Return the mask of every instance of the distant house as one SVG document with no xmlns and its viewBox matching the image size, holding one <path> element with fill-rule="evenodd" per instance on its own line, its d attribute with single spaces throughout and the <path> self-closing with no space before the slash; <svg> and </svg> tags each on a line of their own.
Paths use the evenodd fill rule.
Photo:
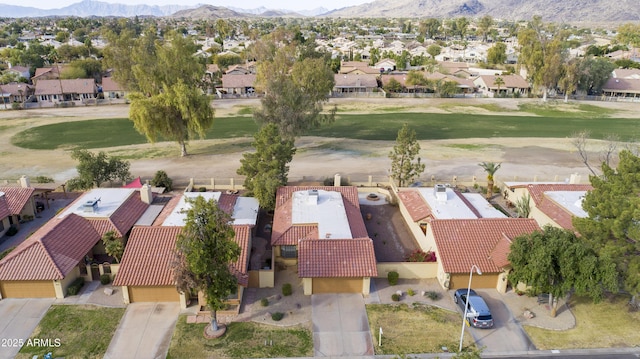
<svg viewBox="0 0 640 359">
<path fill-rule="evenodd" d="M 255 91 L 256 74 L 226 74 L 222 76 L 222 89 L 226 94 L 237 95 L 245 95 L 243 96 L 252 95 L 256 92 Z"/>
<path fill-rule="evenodd" d="M 126 97 L 126 93 L 122 86 L 121 86 L 111 77 L 102 77 L 102 91 L 105 99 L 123 99 Z"/>
<path fill-rule="evenodd" d="M 605 96 L 620 97 L 631 97 L 633 98 L 640 97 L 640 69 L 617 69 L 612 72 L 611 76 L 603 86 L 602 91 Z"/>
<path fill-rule="evenodd" d="M 58 79 L 60 78 L 60 74 L 64 68 L 63 65 L 57 65 L 55 66 L 39 68 L 36 68 L 35 73 L 31 80 L 34 85 L 36 85 L 38 81 L 43 80 L 47 80 Z"/>
<path fill-rule="evenodd" d="M 308 295 L 316 293 L 356 293 L 369 294 L 370 278 L 377 276 L 376 260 L 372 241 L 368 235 L 360 210 L 357 187 L 302 186 L 288 186 L 279 188 L 276 195 L 276 206 L 273 224 L 271 242 L 277 262 L 298 266 L 298 276 L 303 280 L 304 293 Z"/>
<path fill-rule="evenodd" d="M 0 92 L 2 99 L 0 102 L 4 101 L 5 104 L 18 103 L 23 103 L 33 94 L 34 90 L 32 86 L 24 83 L 16 83 L 12 83 L 0 85 Z"/>
<path fill-rule="evenodd" d="M 35 86 L 35 95 L 40 103 L 54 103 L 66 101 L 83 101 L 96 98 L 97 87 L 94 79 L 88 79 L 48 80 L 40 79 Z"/>
<path fill-rule="evenodd" d="M 368 62 L 356 61 L 342 61 L 339 73 L 341 74 L 358 75 L 376 75 L 380 74 L 379 68 L 375 68 L 369 67 Z"/>
<path fill-rule="evenodd" d="M 480 269 L 482 275 L 474 276 L 471 288 L 494 288 L 502 293 L 506 292 L 508 283 L 507 279 L 511 268 L 508 257 L 513 239 L 521 235 L 529 234 L 540 229 L 535 220 L 523 218 L 483 218 L 479 219 L 437 219 L 432 221 L 427 230 L 427 238 L 436 244 L 435 250 L 438 261 L 437 279 L 444 289 L 467 288 L 470 270 L 474 264 Z"/>
<path fill-rule="evenodd" d="M 9 68 L 5 71 L 10 73 L 14 73 L 23 78 L 28 80 L 30 77 L 30 72 L 29 68 L 22 66 L 9 66 Z"/>
<path fill-rule="evenodd" d="M 376 68 L 380 71 L 388 72 L 391 71 L 396 70 L 396 64 L 395 60 L 390 59 L 386 58 L 381 60 L 377 62 L 374 66 Z"/>
<path fill-rule="evenodd" d="M 493 96 L 498 93 L 503 94 L 515 94 L 524 95 L 528 94 L 530 87 L 529 83 L 519 75 L 481 75 L 476 78 L 473 81 L 476 86 L 486 94 Z M 502 84 L 496 84 L 496 78 L 501 78 L 504 83 Z"/>
<path fill-rule="evenodd" d="M 95 189 L 86 193 L 34 233 L 0 261 L 0 297 L 5 298 L 64 298 L 68 287 L 78 276 L 90 280 L 94 280 L 104 273 L 105 267 L 110 267 L 110 257 L 106 255 L 101 242 L 102 235 L 109 231 L 113 231 L 119 236 L 125 236 L 150 205 L 150 193 L 141 192 L 131 189 Z M 113 275 L 117 270 L 117 265 L 113 265 Z"/>
<path fill-rule="evenodd" d="M 370 93 L 376 91 L 378 88 L 377 75 L 367 74 L 335 74 L 334 76 L 335 84 L 333 90 L 334 95 L 354 93 Z"/>
</svg>

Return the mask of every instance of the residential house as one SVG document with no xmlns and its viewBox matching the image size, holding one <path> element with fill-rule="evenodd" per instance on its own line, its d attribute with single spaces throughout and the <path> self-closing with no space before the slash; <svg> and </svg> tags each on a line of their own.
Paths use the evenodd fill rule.
<svg viewBox="0 0 640 359">
<path fill-rule="evenodd" d="M 35 86 L 39 80 L 46 80 L 59 79 L 61 73 L 63 69 L 63 65 L 58 64 L 50 67 L 36 68 L 35 73 L 31 80 Z"/>
<path fill-rule="evenodd" d="M 9 63 L 9 68 L 5 71 L 9 73 L 14 73 L 23 78 L 27 80 L 30 78 L 30 71 L 28 67 L 20 66 L 13 66 Z"/>
<path fill-rule="evenodd" d="M 378 87 L 377 75 L 367 74 L 369 75 L 351 74 L 334 74 L 335 84 L 333 90 L 334 97 L 336 95 L 348 94 L 369 93 L 377 91 Z"/>
<path fill-rule="evenodd" d="M 241 65 L 231 65 L 225 72 L 225 74 L 230 75 L 243 75 L 252 74 L 253 72 L 247 68 Z"/>
<path fill-rule="evenodd" d="M 239 95 L 246 96 L 255 94 L 255 90 L 256 74 L 238 74 L 234 75 L 226 74 L 222 76 L 222 91 L 227 94 L 235 95 Z"/>
<path fill-rule="evenodd" d="M 135 223 L 146 210 L 150 202 L 150 193 L 138 192 L 133 189 L 95 189 L 86 193 L 60 213 L 35 232 L 0 261 L 0 294 L 2 298 L 23 298 L 48 297 L 63 298 L 69 285 L 78 277 L 83 277 L 88 280 L 96 280 L 101 275 L 113 269 L 112 275 L 117 271 L 117 265 L 110 265 L 111 257 L 107 256 L 100 239 L 107 231 L 114 231 L 117 236 L 125 237 Z"/>
<path fill-rule="evenodd" d="M 582 207 L 582 202 L 587 192 L 594 188 L 589 184 L 555 183 L 512 183 L 506 182 L 508 199 L 514 204 L 528 197 L 530 211 L 529 218 L 535 219 L 540 227 L 547 225 L 570 230 L 575 230 L 572 221 L 574 217 L 579 217 L 583 218 L 588 217 L 587 213 Z"/>
<path fill-rule="evenodd" d="M 272 230 L 271 242 L 277 262 L 298 266 L 298 276 L 303 280 L 304 293 L 308 295 L 318 293 L 356 293 L 369 294 L 370 278 L 377 276 L 377 270 L 373 242 L 368 236 L 360 210 L 357 188 L 337 186 L 289 186 L 279 188 L 276 195 L 276 205 Z M 340 184 L 339 177 L 335 182 Z"/>
<path fill-rule="evenodd" d="M 94 79 L 77 79 L 55 80 L 48 80 L 40 79 L 35 86 L 35 95 L 40 103 L 55 103 L 67 101 L 79 101 L 83 102 L 87 100 L 93 99 L 96 97 L 97 87 Z"/>
<path fill-rule="evenodd" d="M 377 62 L 374 66 L 377 69 L 382 72 L 387 72 L 394 71 L 396 68 L 396 64 L 395 60 L 394 60 L 386 58 Z"/>
<path fill-rule="evenodd" d="M 620 97 L 630 97 L 635 98 L 640 95 L 640 69 L 617 69 L 612 72 L 611 76 L 603 86 L 602 91 L 605 96 Z"/>
<path fill-rule="evenodd" d="M 506 218 L 504 214 L 496 209 L 479 193 L 463 193 L 453 188 L 440 184 L 433 187 L 403 188 L 397 192 L 400 211 L 408 227 L 424 252 L 435 251 L 437 245 L 426 236 L 429 223 L 436 219 L 467 219 L 490 218 Z"/>
<path fill-rule="evenodd" d="M 35 92 L 32 86 L 25 83 L 16 83 L 14 82 L 12 83 L 0 85 L 0 92 L 5 104 L 16 103 L 23 103 Z"/>
<path fill-rule="evenodd" d="M 11 226 L 11 219 L 10 219 L 12 215 L 5 193 L 0 191 L 0 238 L 4 235 Z"/>
<path fill-rule="evenodd" d="M 485 288 L 494 288 L 502 293 L 506 292 L 508 284 L 507 278 L 511 268 L 508 260 L 508 256 L 513 239 L 521 235 L 529 234 L 540 229 L 535 220 L 523 218 L 478 218 L 474 219 L 433 219 L 427 229 L 427 239 L 435 243 L 435 250 L 438 261 L 437 279 L 444 289 L 466 288 L 468 284 L 470 271 L 473 265 L 477 266 L 483 275 L 474 276 L 471 287 L 476 289 Z"/>
<path fill-rule="evenodd" d="M 105 99 L 124 99 L 126 96 L 126 92 L 123 87 L 114 80 L 113 77 L 102 77 L 102 92 Z"/>
<path fill-rule="evenodd" d="M 376 75 L 380 74 L 380 70 L 377 68 L 368 67 L 368 63 L 359 61 L 342 61 L 340 69 L 339 74 L 362 75 Z"/>
<path fill-rule="evenodd" d="M 521 75 L 481 75 L 473 80 L 474 84 L 485 94 L 491 97 L 497 94 L 501 94 L 508 95 L 512 94 L 525 95 L 530 91 L 530 85 Z M 496 84 L 496 79 L 501 77 L 503 84 Z"/>
<path fill-rule="evenodd" d="M 186 212 L 191 206 L 187 199 L 199 197 L 216 200 L 220 208 L 232 216 L 235 235 L 234 239 L 241 249 L 239 259 L 231 265 L 231 270 L 238 280 L 238 290 L 228 301 L 239 306 L 244 290 L 249 284 L 248 269 L 253 229 L 257 223 L 258 203 L 256 199 L 218 192 L 187 192 L 179 196 L 174 197 L 167 203 L 150 209 L 145 221 L 139 221 L 137 226 L 133 228 L 114 284 L 123 287 L 123 295 L 125 303 L 166 301 L 177 302 L 184 308 L 196 293 L 181 293 L 177 291 L 172 269 L 177 239 L 185 224 Z M 197 296 L 201 305 L 206 305 L 201 294 Z"/>
</svg>

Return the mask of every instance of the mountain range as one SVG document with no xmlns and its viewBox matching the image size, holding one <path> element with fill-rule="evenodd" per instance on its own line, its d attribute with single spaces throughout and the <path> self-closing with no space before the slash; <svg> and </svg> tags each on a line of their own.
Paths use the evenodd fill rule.
<svg viewBox="0 0 640 359">
<path fill-rule="evenodd" d="M 198 19 L 215 18 L 260 17 L 277 17 L 319 16 L 348 18 L 367 17 L 413 18 L 425 18 L 429 17 L 446 18 L 465 16 L 470 17 L 478 17 L 489 15 L 496 19 L 517 20 L 529 20 L 535 15 L 540 15 L 545 22 L 561 22 L 620 23 L 640 20 L 640 0 L 449 0 L 377 0 L 357 6 L 352 6 L 330 11 L 321 7 L 311 10 L 294 12 L 286 9 L 270 9 L 263 7 L 252 9 L 206 5 L 187 6 L 181 5 L 135 5 L 113 4 L 95 0 L 85 0 L 62 8 L 48 10 L 4 4 L 0 4 L 0 16 L 16 18 L 24 17 L 65 16 L 76 16 L 80 17 L 101 16 L 129 17 L 147 15 L 161 17 L 168 16 Z"/>
</svg>

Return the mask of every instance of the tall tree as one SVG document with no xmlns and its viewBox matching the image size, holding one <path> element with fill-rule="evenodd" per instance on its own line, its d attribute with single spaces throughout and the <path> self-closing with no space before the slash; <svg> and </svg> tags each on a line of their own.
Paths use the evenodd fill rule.
<svg viewBox="0 0 640 359">
<path fill-rule="evenodd" d="M 428 81 L 423 72 L 419 71 L 412 70 L 407 74 L 405 83 L 410 86 L 414 86 L 414 92 L 415 92 L 418 86 L 426 86 L 428 85 Z"/>
<path fill-rule="evenodd" d="M 335 83 L 334 76 L 329 62 L 321 58 L 312 58 L 296 59 L 296 47 L 284 47 L 277 50 L 272 59 L 262 61 L 258 67 L 257 81 L 258 87 L 264 91 L 265 95 L 261 100 L 261 108 L 254 112 L 254 118 L 261 124 L 274 123 L 278 126 L 281 136 L 286 139 L 292 139 L 303 134 L 310 129 L 318 127 L 324 123 L 332 122 L 335 118 L 336 107 L 332 108 L 328 113 L 323 113 L 323 103 L 328 102 L 330 93 Z"/>
<path fill-rule="evenodd" d="M 615 169 L 606 163 L 602 163 L 602 176 L 589 176 L 593 189 L 586 194 L 582 206 L 588 214 L 588 218 L 580 218 L 574 217 L 573 224 L 582 237 L 587 241 L 604 257 L 611 258 L 616 264 L 619 273 L 623 281 L 626 290 L 635 297 L 640 293 L 640 158 L 625 149 L 619 153 L 619 163 Z"/>
<path fill-rule="evenodd" d="M 488 39 L 487 36 L 490 30 L 493 25 L 493 18 L 489 15 L 484 15 L 478 22 L 478 26 L 477 24 L 478 29 L 482 34 L 483 38 L 483 42 L 485 42 L 486 43 Z"/>
<path fill-rule="evenodd" d="M 578 90 L 584 91 L 589 94 L 597 94 L 601 92 L 604 85 L 611 75 L 612 71 L 616 68 L 616 65 L 606 58 L 599 57 L 595 58 L 590 56 L 583 59 L 579 62 L 579 67 Z"/>
<path fill-rule="evenodd" d="M 214 331 L 218 330 L 217 312 L 225 307 L 225 300 L 237 290 L 237 279 L 232 273 L 230 268 L 232 263 L 238 260 L 241 250 L 234 240 L 235 235 L 232 227 L 230 215 L 219 208 L 218 203 L 213 199 L 207 200 L 200 196 L 188 201 L 192 207 L 186 212 L 185 225 L 176 243 L 177 258 L 181 258 L 176 262 L 182 267 L 174 269 L 174 278 L 182 288 L 180 281 L 187 277 L 197 288 L 205 294 L 207 304 L 212 313 L 211 320 L 211 326 Z"/>
<path fill-rule="evenodd" d="M 212 126 L 214 113 L 208 98 L 202 91 L 203 83 L 204 65 L 196 60 L 193 56 L 197 49 L 193 39 L 174 33 L 167 34 L 164 41 L 157 38 L 155 28 L 148 28 L 143 36 L 133 39 L 133 31 L 124 31 L 119 35 L 110 34 L 110 45 L 105 51 L 105 60 L 108 66 L 114 68 L 114 78 L 127 89 L 133 91 L 131 95 L 130 117 L 138 131 L 146 136 L 148 141 L 154 142 L 161 138 L 177 142 L 182 156 L 188 155 L 186 145 L 190 139 L 197 137 L 203 138 L 207 129 Z"/>
<path fill-rule="evenodd" d="M 478 165 L 487 173 L 487 191 L 486 195 L 487 199 L 491 199 L 493 195 L 494 180 L 494 176 L 496 172 L 500 169 L 501 163 L 497 164 L 493 162 L 483 162 Z"/>
<path fill-rule="evenodd" d="M 577 88 L 579 79 L 580 65 L 580 60 L 576 58 L 568 61 L 569 62 L 565 63 L 562 69 L 562 74 L 559 83 L 559 88 L 563 91 L 565 95 L 564 102 L 567 103 L 570 94 L 574 92 Z"/>
<path fill-rule="evenodd" d="M 435 56 L 439 55 L 441 53 L 442 49 L 439 45 L 435 44 L 431 44 L 427 49 L 427 53 L 432 57 L 430 58 L 435 59 Z"/>
<path fill-rule="evenodd" d="M 495 65 L 502 65 L 506 62 L 507 58 L 506 51 L 507 48 L 505 43 L 501 42 L 498 42 L 493 46 L 487 50 L 487 63 Z"/>
<path fill-rule="evenodd" d="M 419 27 L 419 31 L 422 36 L 426 38 L 430 38 L 432 39 L 439 34 L 439 30 L 442 24 L 440 20 L 436 18 L 428 18 L 420 22 Z"/>
<path fill-rule="evenodd" d="M 545 226 L 542 230 L 516 237 L 511 245 L 508 259 L 513 269 L 508 278 L 514 287 L 520 282 L 532 287 L 534 292 L 550 294 L 550 303 L 552 303 L 551 315 L 555 316 L 557 309 L 557 298 L 567 295 L 570 291 L 574 290 L 576 294 L 590 296 L 595 303 L 601 299 L 605 290 L 615 291 L 618 287 L 615 266 L 609 259 L 599 257 L 597 253 L 571 231 L 550 226 Z"/>
<path fill-rule="evenodd" d="M 467 33 L 468 33 L 468 27 L 470 23 L 468 18 L 467 20 L 467 18 L 463 16 L 456 19 L 456 27 L 458 34 L 463 42 L 464 41 L 465 41 Z"/>
<path fill-rule="evenodd" d="M 494 83 L 497 87 L 497 94 L 500 95 L 501 86 L 505 84 L 504 79 L 501 77 L 499 76 L 494 79 Z"/>
<path fill-rule="evenodd" d="M 420 145 L 416 137 L 416 132 L 410 128 L 406 122 L 398 132 L 395 146 L 388 156 L 391 160 L 391 177 L 397 181 L 398 187 L 404 187 L 420 176 L 425 171 L 425 164 L 421 163 L 421 158 L 419 157 Z"/>
<path fill-rule="evenodd" d="M 278 188 L 287 184 L 289 167 L 288 165 L 291 161 L 296 150 L 294 146 L 294 141 L 290 139 L 285 141 L 280 135 L 277 125 L 270 123 L 263 126 L 258 133 L 254 134 L 254 141 L 251 145 L 255 148 L 255 152 L 245 152 L 241 161 L 241 166 L 237 171 L 238 174 L 247 176 L 243 186 L 254 195 L 258 200 L 261 207 L 267 210 L 273 210 L 275 207 L 275 195 Z"/>
<path fill-rule="evenodd" d="M 129 170 L 130 162 L 121 160 L 116 157 L 109 157 L 106 153 L 101 151 L 97 155 L 85 149 L 77 149 L 72 151 L 71 158 L 80 162 L 76 167 L 79 176 L 71 179 L 67 183 L 67 187 L 69 191 L 78 190 L 83 190 L 90 189 L 94 187 L 99 187 L 104 182 L 116 180 L 125 181 L 131 178 Z"/>
</svg>

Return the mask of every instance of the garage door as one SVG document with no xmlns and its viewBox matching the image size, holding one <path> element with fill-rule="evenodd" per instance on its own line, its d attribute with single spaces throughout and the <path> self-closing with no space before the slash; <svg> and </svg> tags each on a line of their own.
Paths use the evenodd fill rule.
<svg viewBox="0 0 640 359">
<path fill-rule="evenodd" d="M 0 283 L 0 291 L 3 298 L 56 298 L 55 291 L 53 284 L 53 281 L 4 281 Z"/>
<path fill-rule="evenodd" d="M 330 293 L 362 293 L 363 286 L 363 282 L 362 278 L 313 278 L 312 283 L 312 290 L 313 294 Z"/>
<path fill-rule="evenodd" d="M 165 287 L 128 287 L 129 294 L 129 298 L 131 303 L 138 302 L 175 302 L 179 301 L 179 294 L 174 286 L 167 286 Z"/>
<path fill-rule="evenodd" d="M 490 273 L 484 273 L 481 275 L 473 275 L 472 280 L 471 288 L 480 289 L 497 288 L 498 274 Z M 456 274 L 450 276 L 450 289 L 467 288 L 469 283 L 469 274 Z"/>
</svg>

